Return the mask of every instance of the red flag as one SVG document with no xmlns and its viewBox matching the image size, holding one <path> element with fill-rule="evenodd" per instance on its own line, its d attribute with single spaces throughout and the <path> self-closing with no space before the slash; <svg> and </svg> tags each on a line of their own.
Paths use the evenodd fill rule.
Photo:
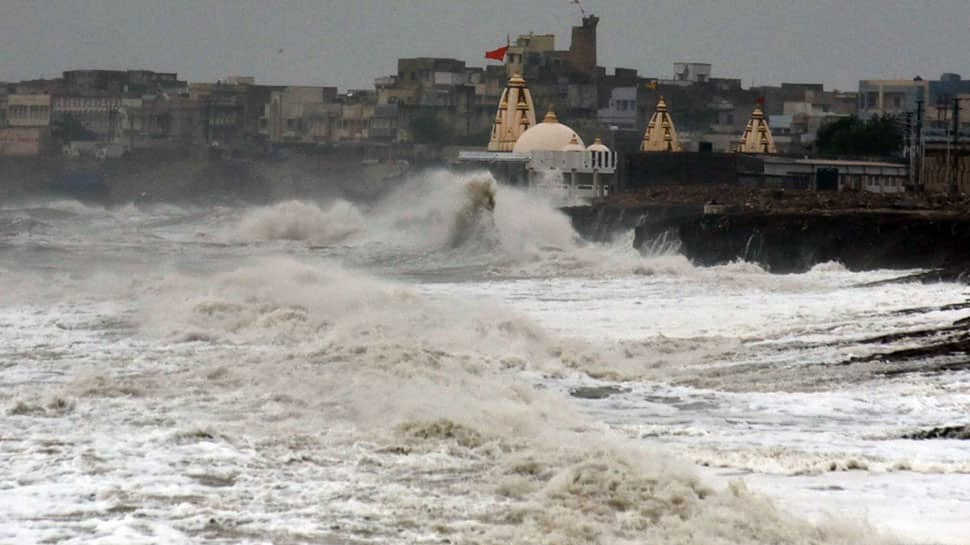
<svg viewBox="0 0 970 545">
<path fill-rule="evenodd" d="M 765 97 L 761 96 L 763 97 L 758 97 L 756 100 L 756 104 L 763 106 L 765 103 Z"/>
<path fill-rule="evenodd" d="M 500 61 L 504 61 L 508 50 L 510 46 L 507 45 L 485 53 L 485 59 L 491 59 Z"/>
</svg>

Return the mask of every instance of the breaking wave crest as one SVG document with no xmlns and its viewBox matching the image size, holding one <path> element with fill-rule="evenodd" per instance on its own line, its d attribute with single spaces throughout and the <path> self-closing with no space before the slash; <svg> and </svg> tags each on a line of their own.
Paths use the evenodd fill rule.
<svg viewBox="0 0 970 545">
<path fill-rule="evenodd" d="M 352 245 L 356 261 L 364 266 L 390 264 L 398 271 L 423 272 L 457 269 L 486 276 L 643 276 L 666 275 L 677 276 L 703 274 L 681 254 L 679 240 L 664 234 L 637 251 L 633 246 L 633 230 L 619 233 L 608 243 L 595 243 L 584 240 L 573 227 L 568 216 L 540 196 L 523 189 L 499 184 L 487 172 L 457 173 L 435 169 L 410 178 L 378 202 L 363 209 L 345 201 L 336 201 L 326 206 L 304 201 L 289 201 L 245 212 L 230 238 L 249 240 L 298 240 L 314 245 Z M 745 277 L 768 274 L 758 265 L 739 262 L 721 267 L 717 271 Z"/>
<path fill-rule="evenodd" d="M 338 200 L 325 209 L 315 204 L 301 201 L 287 201 L 251 212 L 241 222 L 239 230 L 243 235 L 262 240 L 291 240 L 306 241 L 313 244 L 329 244 L 341 242 L 364 227 L 364 218 L 358 209 L 349 202 Z"/>
<path fill-rule="evenodd" d="M 497 184 L 488 173 L 457 174 L 445 171 L 432 171 L 408 181 L 372 209 L 368 215 L 367 239 L 385 259 L 394 258 L 397 264 L 405 263 L 417 268 L 462 267 L 486 274 L 539 276 L 593 274 L 632 274 L 645 260 L 632 247 L 632 231 L 605 245 L 586 242 L 574 229 L 569 218 L 541 197 L 518 188 Z M 655 254 L 664 257 L 672 255 L 677 249 L 667 244 Z"/>
</svg>

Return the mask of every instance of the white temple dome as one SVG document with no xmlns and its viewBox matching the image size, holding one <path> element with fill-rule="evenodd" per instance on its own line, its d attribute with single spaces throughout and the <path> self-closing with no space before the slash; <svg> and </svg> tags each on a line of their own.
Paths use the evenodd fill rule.
<svg viewBox="0 0 970 545">
<path fill-rule="evenodd" d="M 611 150 L 606 146 L 604 145 L 598 136 L 593 143 L 587 148 L 589 151 L 600 152 L 608 152 Z"/>
<path fill-rule="evenodd" d="M 563 147 L 561 151 L 571 152 L 572 151 L 579 151 L 581 152 L 587 150 L 581 145 L 578 140 L 578 136 L 573 136 L 570 141 L 567 145 Z"/>
<path fill-rule="evenodd" d="M 513 149 L 514 153 L 527 153 L 535 151 L 559 151 L 569 145 L 574 138 L 578 146 L 585 147 L 581 138 L 569 127 L 559 122 L 551 107 L 543 122 L 528 129 L 518 138 Z"/>
</svg>

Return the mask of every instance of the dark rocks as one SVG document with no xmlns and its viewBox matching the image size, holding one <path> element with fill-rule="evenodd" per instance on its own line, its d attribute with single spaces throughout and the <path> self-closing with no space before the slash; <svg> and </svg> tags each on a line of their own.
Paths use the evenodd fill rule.
<svg viewBox="0 0 970 545">
<path fill-rule="evenodd" d="M 945 439 L 966 440 L 970 440 L 970 425 L 959 425 L 955 426 L 938 427 L 925 430 L 921 430 L 913 433 L 904 435 L 903 439 L 922 440 Z"/>
<path fill-rule="evenodd" d="M 604 399 L 617 394 L 624 393 L 626 390 L 617 386 L 591 386 L 587 387 L 578 387 L 570 390 L 570 395 L 575 398 L 596 400 L 599 399 Z"/>
<path fill-rule="evenodd" d="M 968 330 L 968 320 L 964 318 L 939 327 L 915 330 L 873 337 L 860 341 L 865 344 L 886 344 L 904 341 L 919 343 L 918 346 L 885 351 L 851 358 L 839 365 L 850 365 L 860 363 L 877 363 L 880 367 L 877 374 L 887 377 L 897 377 L 912 374 L 942 373 L 970 370 L 970 330 Z M 940 310 L 952 310 L 966 308 L 966 303 L 958 303 L 934 308 L 917 308 L 900 311 L 900 313 Z"/>
</svg>

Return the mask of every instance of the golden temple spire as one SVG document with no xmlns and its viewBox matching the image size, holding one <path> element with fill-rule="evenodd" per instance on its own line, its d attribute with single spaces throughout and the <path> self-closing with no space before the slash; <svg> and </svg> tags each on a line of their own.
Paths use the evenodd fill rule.
<svg viewBox="0 0 970 545">
<path fill-rule="evenodd" d="M 559 123 L 558 118 L 555 112 L 554 104 L 551 101 L 548 106 L 547 112 L 544 118 L 543 123 Z"/>
<path fill-rule="evenodd" d="M 521 134 L 536 124 L 533 99 L 525 81 L 519 74 L 514 74 L 509 80 L 500 100 L 488 145 L 488 151 L 505 152 L 511 152 L 516 142 Z"/>
<path fill-rule="evenodd" d="M 663 96 L 661 96 L 657 104 L 655 111 L 649 122 L 640 147 L 641 151 L 658 151 L 677 152 L 682 151 L 682 147 L 677 136 L 676 129 L 668 111 L 667 105 Z"/>
<path fill-rule="evenodd" d="M 771 131 L 759 103 L 755 108 L 747 124 L 741 140 L 738 146 L 737 151 L 741 153 L 763 153 L 772 154 L 777 152 Z"/>
</svg>

